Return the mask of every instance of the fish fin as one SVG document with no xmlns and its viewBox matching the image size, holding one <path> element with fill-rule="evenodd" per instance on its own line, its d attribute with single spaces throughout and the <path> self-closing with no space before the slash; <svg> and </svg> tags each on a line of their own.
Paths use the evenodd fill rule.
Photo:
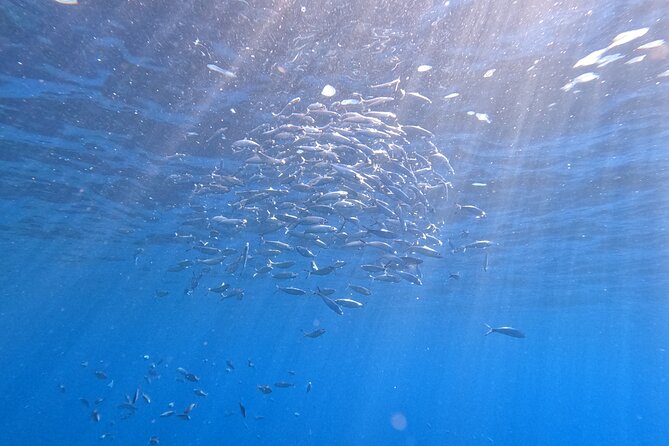
<svg viewBox="0 0 669 446">
<path fill-rule="evenodd" d="M 485 337 L 486 336 L 494 332 L 494 329 L 489 325 L 488 324 L 484 324 L 488 329 L 489 330 L 485 333 Z"/>
</svg>

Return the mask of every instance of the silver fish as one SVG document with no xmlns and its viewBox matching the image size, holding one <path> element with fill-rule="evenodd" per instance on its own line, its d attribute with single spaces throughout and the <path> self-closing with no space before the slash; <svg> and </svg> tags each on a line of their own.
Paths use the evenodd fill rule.
<svg viewBox="0 0 669 446">
<path fill-rule="evenodd" d="M 338 305 L 342 307 L 353 308 L 360 308 L 364 305 L 362 303 L 351 299 L 341 298 L 343 299 L 335 299 L 334 302 Z"/>
<path fill-rule="evenodd" d="M 344 314 L 342 308 L 336 303 L 331 299 L 323 295 L 319 295 L 323 301 L 331 310 L 339 315 L 343 315 Z"/>
<path fill-rule="evenodd" d="M 456 204 L 459 210 L 463 210 L 468 212 L 472 214 L 477 218 L 484 218 L 486 217 L 486 213 L 481 209 L 476 206 L 472 205 L 464 205 Z"/>
<path fill-rule="evenodd" d="M 273 273 L 272 276 L 273 278 L 281 280 L 292 279 L 298 276 L 298 273 L 294 272 L 283 271 L 281 272 Z"/>
<path fill-rule="evenodd" d="M 364 264 L 359 266 L 364 270 L 368 272 L 376 273 L 377 272 L 383 272 L 387 269 L 383 266 L 376 265 L 370 264 Z"/>
<path fill-rule="evenodd" d="M 407 281 L 416 285 L 422 285 L 422 283 L 421 279 L 417 276 L 413 274 L 403 271 L 395 271 L 395 274 L 399 276 L 403 279 Z"/>
<path fill-rule="evenodd" d="M 367 296 L 371 295 L 371 291 L 367 288 L 362 286 L 350 284 L 347 286 L 354 291 L 360 294 Z"/>
<path fill-rule="evenodd" d="M 295 265 L 296 261 L 287 261 L 275 262 L 271 260 L 269 262 L 269 266 L 283 269 L 285 268 L 289 268 Z"/>
<path fill-rule="evenodd" d="M 492 333 L 498 333 L 517 338 L 525 338 L 525 334 L 519 330 L 511 327 L 500 327 L 494 328 L 487 324 L 484 325 L 489 329 L 485 334 L 486 336 Z"/>
<path fill-rule="evenodd" d="M 468 249 L 474 248 L 483 249 L 487 248 L 493 245 L 493 242 L 486 240 L 479 240 L 468 244 L 461 247 L 462 252 L 464 253 Z"/>
<path fill-rule="evenodd" d="M 296 246 L 295 248 L 298 252 L 300 254 L 304 257 L 310 258 L 314 258 L 315 256 L 309 249 L 301 246 Z"/>
<path fill-rule="evenodd" d="M 277 289 L 284 292 L 285 293 L 293 295 L 305 295 L 306 291 L 299 288 L 293 287 L 283 287 L 277 286 Z"/>
<path fill-rule="evenodd" d="M 305 332 L 303 331 L 305 337 L 314 338 L 316 338 L 322 336 L 326 331 L 326 330 L 322 328 L 318 328 L 310 332 Z"/>
<path fill-rule="evenodd" d="M 264 394 L 267 394 L 272 393 L 272 390 L 270 386 L 268 385 L 257 385 L 257 390 Z"/>
</svg>

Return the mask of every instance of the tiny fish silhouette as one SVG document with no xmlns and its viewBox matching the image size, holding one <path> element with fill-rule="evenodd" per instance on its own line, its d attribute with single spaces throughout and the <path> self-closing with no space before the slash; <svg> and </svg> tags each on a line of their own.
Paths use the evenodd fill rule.
<svg viewBox="0 0 669 446">
<path fill-rule="evenodd" d="M 494 328 L 487 324 L 485 324 L 488 330 L 485 334 L 486 336 L 492 333 L 498 333 L 513 337 L 520 338 L 525 338 L 525 334 L 519 330 L 511 327 L 500 327 Z"/>
</svg>

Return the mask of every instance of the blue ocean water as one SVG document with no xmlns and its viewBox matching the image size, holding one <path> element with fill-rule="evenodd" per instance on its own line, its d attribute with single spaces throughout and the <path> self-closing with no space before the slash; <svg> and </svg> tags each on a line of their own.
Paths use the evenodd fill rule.
<svg viewBox="0 0 669 446">
<path fill-rule="evenodd" d="M 387 445 L 606 445 L 669 444 L 668 218 L 669 122 L 669 6 L 662 0 L 567 2 L 434 1 L 322 2 L 264 1 L 98 2 L 80 0 L 77 5 L 48 1 L 5 1 L 0 7 L 0 323 L 0 445 L 162 444 Z M 223 230 L 212 217 L 248 218 L 247 210 L 266 222 L 286 200 L 310 209 L 320 193 L 342 189 L 338 179 L 305 194 L 278 180 L 258 187 L 272 170 L 312 180 L 320 165 L 295 161 L 262 167 L 241 157 L 232 144 L 245 139 L 261 142 L 266 153 L 285 143 L 275 131 L 289 113 L 304 114 L 310 104 L 368 100 L 391 96 L 392 101 L 373 110 L 394 112 L 402 126 L 417 125 L 434 134 L 405 136 L 404 149 L 411 155 L 430 141 L 449 159 L 455 173 L 441 172 L 451 185 L 448 196 L 431 197 L 427 211 L 416 202 L 397 205 L 408 221 L 439 226 L 420 242 L 437 250 L 440 258 L 417 255 L 422 285 L 373 281 L 360 264 L 385 265 L 375 247 L 346 248 L 341 238 L 325 234 L 326 248 L 277 230 L 262 237 L 254 221 Z M 306 275 L 310 260 L 292 251 L 272 259 L 296 262 L 297 278 L 284 282 L 258 270 L 268 263 L 267 238 L 310 247 L 320 268 L 340 260 L 347 264 L 328 276 Z M 318 287 L 336 288 L 334 297 L 360 300 L 365 306 L 337 314 L 311 293 Z M 201 246 L 235 249 L 221 264 L 206 265 Z M 287 191 L 277 199 L 238 204 L 262 188 Z M 242 300 L 207 291 L 223 282 L 244 291 Z M 327 216 L 340 233 L 363 229 L 343 216 Z M 525 339 L 486 332 L 486 324 L 521 329 Z M 397 255 L 411 255 L 409 230 L 392 242 Z M 362 201 L 383 189 L 391 202 L 397 195 L 377 186 L 357 191 Z M 458 210 L 456 205 L 474 205 L 486 212 L 482 219 Z M 381 225 L 387 216 L 360 211 L 359 219 Z M 276 285 L 303 288 L 309 294 L 295 297 L 277 290 Z M 217 176 L 234 175 L 242 184 L 222 188 Z M 479 239 L 493 242 L 487 249 L 459 248 Z M 247 267 L 232 268 L 248 243 Z M 348 283 L 369 287 L 370 297 L 352 292 Z M 303 336 L 318 327 L 327 331 L 318 338 Z M 371 183 L 372 164 L 359 168 Z M 402 163 L 375 161 L 391 170 Z M 377 140 L 374 150 L 393 150 Z"/>
</svg>

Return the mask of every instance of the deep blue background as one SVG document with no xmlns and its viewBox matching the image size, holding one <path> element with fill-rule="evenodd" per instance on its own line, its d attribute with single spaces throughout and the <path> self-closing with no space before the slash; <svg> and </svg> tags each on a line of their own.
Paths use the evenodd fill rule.
<svg viewBox="0 0 669 446">
<path fill-rule="evenodd" d="M 669 327 L 668 282 L 669 77 L 657 77 L 669 68 L 669 49 L 664 44 L 637 64 L 625 65 L 642 43 L 669 38 L 669 8 L 664 1 L 520 2 L 482 1 L 317 3 L 268 2 L 95 2 L 82 0 L 74 7 L 51 2 L 3 2 L 0 12 L 0 444 L 98 444 L 101 433 L 113 433 L 115 444 L 146 444 L 153 434 L 164 444 L 505 444 L 669 444 Z M 455 194 L 486 209 L 487 220 L 454 219 L 441 235 L 457 240 L 463 230 L 498 243 L 490 252 L 489 272 L 482 272 L 483 252 L 452 255 L 425 265 L 423 286 L 376 284 L 365 308 L 337 316 L 316 300 L 273 293 L 274 281 L 246 279 L 244 300 L 220 301 L 205 291 L 227 277 L 218 273 L 206 274 L 192 296 L 183 295 L 193 272 L 166 272 L 176 261 L 196 257 L 191 244 L 173 237 L 198 231 L 187 222 L 195 215 L 193 189 L 220 161 L 221 148 L 240 138 L 297 95 L 306 104 L 317 100 L 324 84 L 336 86 L 339 100 L 354 92 L 379 94 L 368 86 L 401 77 L 403 88 L 430 96 L 432 104 L 406 103 L 397 110 L 403 121 L 430 128 L 456 168 Z M 603 67 L 571 68 L 581 57 L 608 45 L 617 33 L 649 26 L 644 37 L 609 51 L 626 57 Z M 153 399 L 126 420 L 117 406 L 139 386 Z M 299 280 L 342 289 L 348 282 L 370 284 L 358 268 L 355 274 Z M 521 327 L 527 339 L 485 335 L 484 323 Z M 179 366 L 199 375 L 208 398 L 194 397 L 191 383 L 177 382 Z M 196 401 L 191 421 L 157 417 L 174 400 L 177 411 Z M 93 423 L 79 398 L 101 398 L 101 423 Z M 566 93 L 559 88 L 587 70 L 601 76 Z M 255 386 L 283 380 L 297 385 L 262 396 Z M 160 361 L 161 378 L 148 384 L 143 377 L 151 363 Z M 205 68 L 211 62 L 236 71 L 232 81 Z M 328 329 L 318 340 L 301 336 L 317 323 Z M 331 254 L 354 265 L 363 261 L 356 251 Z M 406 429 L 393 429 L 392 417 L 406 417 Z M 487 113 L 492 123 L 480 122 L 467 111 Z M 227 139 L 207 139 L 223 126 Z M 420 63 L 434 66 L 427 74 L 415 72 Z M 97 380 L 95 370 L 104 370 L 110 379 Z M 168 290 L 170 295 L 156 299 L 155 290 Z M 240 249 L 244 241 L 234 239 L 228 245 Z M 445 280 L 457 270 L 461 280 Z M 238 414 L 243 401 L 249 417 Z M 226 372 L 226 359 L 236 367 Z"/>
</svg>

